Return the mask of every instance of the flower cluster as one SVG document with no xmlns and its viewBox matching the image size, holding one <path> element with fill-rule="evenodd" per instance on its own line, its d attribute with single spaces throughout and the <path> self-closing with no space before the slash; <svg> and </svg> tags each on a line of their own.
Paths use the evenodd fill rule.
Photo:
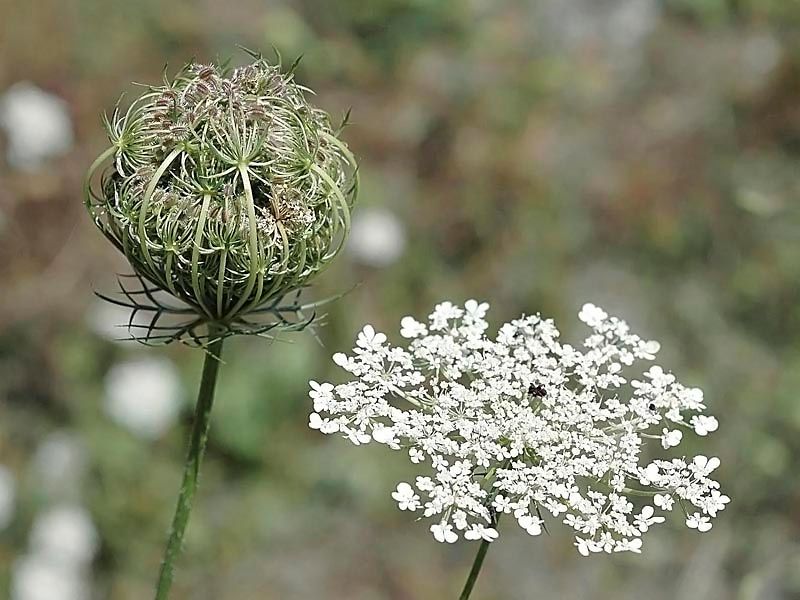
<svg viewBox="0 0 800 600">
<path fill-rule="evenodd" d="M 711 528 L 711 521 L 729 500 L 710 477 L 720 460 L 703 456 L 666 458 L 640 465 L 645 442 L 652 439 L 657 450 L 678 446 L 686 429 L 704 437 L 719 425 L 714 417 L 705 415 L 702 390 L 686 387 L 657 365 L 640 375 L 629 374 L 636 360 L 653 361 L 660 345 L 633 334 L 626 323 L 591 304 L 584 305 L 578 317 L 592 329 L 581 349 L 562 342 L 552 320 L 529 315 L 502 325 L 495 339 L 485 336 L 487 304 L 469 300 L 462 308 L 447 301 L 436 306 L 426 325 L 409 316 L 402 319 L 400 334 L 411 341 L 406 348 L 388 345 L 386 336 L 368 325 L 360 332 L 352 355 L 335 354 L 334 361 L 355 378 L 340 385 L 310 382 L 314 409 L 309 426 L 328 434 L 339 433 L 358 445 L 372 441 L 407 452 L 411 461 L 427 469 L 412 483 L 400 482 L 392 495 L 399 508 L 436 519 L 430 529 L 437 541 L 453 543 L 459 538 L 492 541 L 499 535 L 495 526 L 500 514 L 511 514 L 531 536 L 542 533 L 548 513 L 577 531 L 575 546 L 582 555 L 598 552 L 641 551 L 643 532 L 666 519 L 661 514 L 680 506 L 688 526 L 704 532 Z"/>
<path fill-rule="evenodd" d="M 191 63 L 162 85 L 150 87 L 124 111 L 117 110 L 106 125 L 111 146 L 94 163 L 87 179 L 87 207 L 101 231 L 125 254 L 138 276 L 187 304 L 206 321 L 228 324 L 258 311 L 304 285 L 338 253 L 349 229 L 351 209 L 357 190 L 354 158 L 331 123 L 330 116 L 307 101 L 308 90 L 294 81 L 293 68 L 286 71 L 258 56 L 252 64 L 233 68 Z M 89 187 L 92 178 L 107 162 L 98 191 Z"/>
</svg>

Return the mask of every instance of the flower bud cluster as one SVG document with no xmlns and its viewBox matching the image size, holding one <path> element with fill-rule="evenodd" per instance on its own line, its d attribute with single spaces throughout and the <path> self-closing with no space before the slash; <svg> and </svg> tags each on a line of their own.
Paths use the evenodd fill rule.
<svg viewBox="0 0 800 600">
<path fill-rule="evenodd" d="M 230 70 L 213 65 L 190 64 L 161 86 L 150 87 L 125 111 L 117 110 L 106 123 L 111 147 L 98 158 L 89 173 L 88 184 L 97 171 L 105 166 L 99 191 L 87 187 L 87 206 L 99 228 L 125 254 L 137 275 L 192 307 L 206 321 L 230 323 L 301 287 L 338 253 L 349 229 L 350 211 L 357 189 L 354 158 L 332 126 L 328 114 L 307 102 L 307 89 L 296 83 L 293 75 L 259 57 L 251 64 Z"/>
</svg>

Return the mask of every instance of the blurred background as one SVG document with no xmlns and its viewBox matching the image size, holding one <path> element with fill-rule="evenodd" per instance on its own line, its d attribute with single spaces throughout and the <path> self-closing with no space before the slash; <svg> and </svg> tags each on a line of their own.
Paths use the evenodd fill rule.
<svg viewBox="0 0 800 600">
<path fill-rule="evenodd" d="M 492 325 L 537 310 L 558 320 L 566 337 L 580 340 L 575 313 L 588 300 L 626 318 L 635 329 L 662 342 L 661 364 L 703 389 L 721 429 L 700 443 L 688 439 L 681 449 L 722 457 L 719 479 L 734 502 L 702 537 L 675 518 L 648 534 L 643 555 L 578 557 L 567 529 L 554 524 L 551 537 L 532 538 L 510 526 L 492 549 L 474 597 L 488 599 L 777 599 L 800 598 L 800 154 L 800 3 L 794 0 L 386 0 L 321 2 L 105 0 L 0 0 L 0 597 L 18 600 L 149 599 L 176 495 L 203 353 L 179 345 L 155 350 L 124 341 L 126 315 L 94 298 L 92 291 L 114 292 L 114 272 L 127 272 L 125 264 L 85 215 L 80 188 L 87 166 L 107 146 L 99 118 L 133 82 L 155 82 L 190 59 L 247 61 L 234 45 L 281 50 L 287 62 L 304 55 L 296 77 L 317 92 L 316 102 L 336 116 L 352 106 L 352 123 L 344 136 L 359 158 L 364 185 L 346 252 L 315 286 L 319 298 L 362 284 L 331 307 L 319 341 L 301 333 L 276 341 L 236 338 L 227 347 L 203 477 L 175 587 L 175 599 L 433 599 L 457 597 L 476 545 L 442 546 L 389 499 L 396 482 L 411 472 L 406 456 L 378 447 L 361 448 L 307 429 L 307 381 L 339 378 L 329 356 L 350 348 L 356 331 L 367 321 L 397 337 L 397 323 L 406 313 L 424 317 L 438 300 L 489 299 Z"/>
</svg>

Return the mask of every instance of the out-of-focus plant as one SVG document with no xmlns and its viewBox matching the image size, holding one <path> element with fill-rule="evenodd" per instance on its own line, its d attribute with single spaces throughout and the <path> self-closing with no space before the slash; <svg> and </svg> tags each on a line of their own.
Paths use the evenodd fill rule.
<svg viewBox="0 0 800 600">
<path fill-rule="evenodd" d="M 308 425 L 327 434 L 339 433 L 358 446 L 373 441 L 408 453 L 411 462 L 425 468 L 412 485 L 401 481 L 392 495 L 400 508 L 436 519 L 430 529 L 437 542 L 454 543 L 461 537 L 481 543 L 460 599 L 469 599 L 490 543 L 498 537 L 497 524 L 502 514 L 511 514 L 520 526 L 534 537 L 546 529 L 546 512 L 576 531 L 575 545 L 580 555 L 602 552 L 641 552 L 643 534 L 666 519 L 660 514 L 679 506 L 688 527 L 704 533 L 730 500 L 709 475 L 721 464 L 718 458 L 705 456 L 661 458 L 640 466 L 640 456 L 648 440 L 658 440 L 664 450 L 680 445 L 685 429 L 704 437 L 718 427 L 717 419 L 704 413 L 703 391 L 686 387 L 657 365 L 640 374 L 631 368 L 637 360 L 653 360 L 661 345 L 632 333 L 626 323 L 591 304 L 585 304 L 578 317 L 592 329 L 581 350 L 561 341 L 553 321 L 537 315 L 519 318 L 503 325 L 494 340 L 486 337 L 488 304 L 469 300 L 463 308 L 446 301 L 438 305 L 425 325 L 408 316 L 401 321 L 401 336 L 411 339 L 407 349 L 387 344 L 387 336 L 368 325 L 359 334 L 353 356 L 337 353 L 333 360 L 355 379 L 339 385 L 310 382 L 314 409 Z"/>
<path fill-rule="evenodd" d="M 135 273 L 119 280 L 121 297 L 100 296 L 130 310 L 128 329 L 134 339 L 150 345 L 181 341 L 207 350 L 183 480 L 158 582 L 156 599 L 167 598 L 189 517 L 207 437 L 223 341 L 228 335 L 269 335 L 281 331 L 299 331 L 313 324 L 317 303 L 300 304 L 299 293 L 339 252 L 350 228 L 350 212 L 359 187 L 354 157 L 338 136 L 347 119 L 336 129 L 328 114 L 307 102 L 308 89 L 294 81 L 295 62 L 287 71 L 253 53 L 254 63 L 237 68 L 190 63 L 160 86 L 149 86 L 125 111 L 118 108 L 105 121 L 111 146 L 94 161 L 86 178 L 86 206 L 99 229 L 126 256 Z M 134 324 L 134 317 L 142 311 L 152 315 L 147 325 Z"/>
</svg>

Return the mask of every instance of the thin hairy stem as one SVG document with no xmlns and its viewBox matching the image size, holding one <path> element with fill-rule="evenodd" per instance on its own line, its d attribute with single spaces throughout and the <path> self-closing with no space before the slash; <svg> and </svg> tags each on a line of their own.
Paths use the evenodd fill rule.
<svg viewBox="0 0 800 600">
<path fill-rule="evenodd" d="M 189 447 L 185 464 L 183 478 L 158 580 L 156 590 L 155 600 L 167 600 L 173 579 L 175 561 L 181 551 L 185 533 L 192 507 L 193 500 L 198 484 L 199 472 L 207 441 L 216 382 L 222 350 L 223 338 L 213 326 L 209 326 L 209 343 L 204 363 L 200 387 L 197 399 Z"/>
<path fill-rule="evenodd" d="M 471 569 L 460 596 L 458 600 L 468 600 L 470 597 L 481 570 L 484 560 L 489 548 L 490 542 L 484 539 L 481 543 L 472 565 Z M 496 528 L 499 521 L 500 514 L 496 514 L 492 526 Z"/>
</svg>

